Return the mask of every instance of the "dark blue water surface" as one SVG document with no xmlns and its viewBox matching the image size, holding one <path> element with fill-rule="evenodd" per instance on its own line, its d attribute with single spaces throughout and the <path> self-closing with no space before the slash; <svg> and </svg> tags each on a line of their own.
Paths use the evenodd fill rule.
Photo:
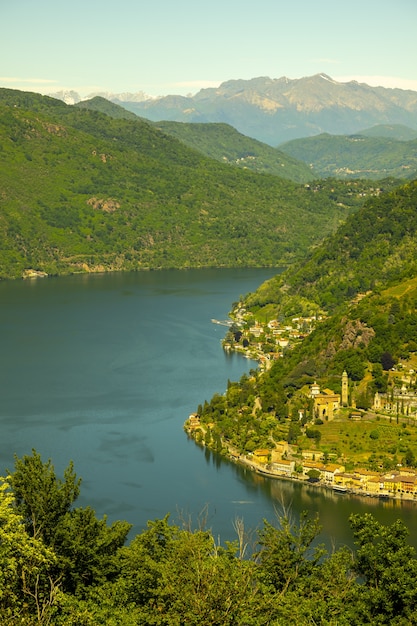
<svg viewBox="0 0 417 626">
<path fill-rule="evenodd" d="M 109 520 L 126 519 L 134 525 L 133 532 L 139 532 L 149 519 L 159 518 L 170 512 L 172 521 L 191 518 L 195 523 L 202 510 L 209 526 L 221 541 L 234 538 L 233 521 L 242 516 L 248 529 L 261 526 L 263 518 L 272 520 L 278 507 L 291 506 L 294 515 L 303 510 L 319 512 L 326 541 L 338 544 L 352 541 L 347 520 L 350 513 L 370 511 L 387 524 L 400 517 L 408 524 L 414 544 L 417 508 L 411 503 L 388 503 L 339 495 L 296 484 L 259 477 L 196 446 L 183 432 L 183 423 L 199 404 L 226 389 L 228 379 L 237 380 L 256 365 L 240 356 L 224 354 L 220 343 L 226 328 L 212 323 L 211 318 L 225 320 L 233 302 L 276 272 L 272 270 L 194 270 L 81 276 L 0 283 L 0 399 L 0 473 L 13 469 L 13 455 L 30 454 L 33 447 L 46 459 L 51 458 L 59 476 L 71 459 L 83 480 L 79 505 L 91 505 L 100 517 L 107 513 Z"/>
</svg>

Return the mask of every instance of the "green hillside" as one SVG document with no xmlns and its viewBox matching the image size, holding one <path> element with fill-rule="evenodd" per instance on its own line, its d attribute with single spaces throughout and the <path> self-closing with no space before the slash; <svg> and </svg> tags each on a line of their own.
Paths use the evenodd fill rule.
<svg viewBox="0 0 417 626">
<path fill-rule="evenodd" d="M 361 206 L 364 197 L 378 192 L 375 186 L 365 182 L 346 183 L 330 181 L 312 186 L 299 185 L 275 176 L 231 168 L 206 157 L 140 119 L 116 119 L 99 112 L 68 106 L 57 100 L 25 92 L 0 89 L 0 277 L 20 277 L 28 268 L 54 275 L 72 272 L 215 266 L 278 266 L 302 257 L 310 245 L 318 242 Z"/>
<path fill-rule="evenodd" d="M 417 139 L 417 130 L 401 124 L 379 124 L 367 129 L 361 130 L 358 134 L 370 137 L 384 137 L 394 139 L 401 141 L 408 141 L 413 139 Z"/>
<path fill-rule="evenodd" d="M 190 147 L 199 151 L 208 156 L 221 162 L 241 168 L 275 175 L 298 182 L 305 182 L 313 180 L 313 176 L 309 167 L 301 160 L 296 160 L 283 152 L 259 141 L 245 136 L 227 124 L 217 123 L 191 123 L 169 122 L 158 122 L 154 124 L 163 131 L 175 137 Z"/>
<path fill-rule="evenodd" d="M 88 100 L 78 102 L 74 106 L 78 108 L 98 111 L 116 119 L 138 120 L 138 116 L 123 107 L 100 96 L 97 96 Z"/>
<path fill-rule="evenodd" d="M 283 152 L 259 141 L 243 135 L 227 124 L 219 123 L 185 123 L 164 121 L 154 123 L 159 130 L 175 137 L 189 147 L 209 157 L 230 165 L 259 172 L 272 174 L 298 182 L 309 182 L 313 177 L 309 167 L 301 161 L 297 161 Z M 100 97 L 95 98 L 77 103 L 77 107 L 99 111 L 115 118 L 133 119 L 137 117 L 134 113 L 117 104 Z"/>
<path fill-rule="evenodd" d="M 247 299 L 250 306 L 261 307 L 273 303 L 278 306 L 297 306 L 289 304 L 292 299 L 302 298 L 329 312 L 337 310 L 343 307 L 359 294 L 382 289 L 397 283 L 417 276 L 417 182 L 413 181 L 390 192 L 368 200 L 361 209 L 311 253 L 308 258 L 281 276 L 277 276 L 261 286 L 259 290 Z"/>
<path fill-rule="evenodd" d="M 214 423 L 210 442 L 221 452 L 226 443 L 246 453 L 257 448 L 274 448 L 274 442 L 284 439 L 298 447 L 298 453 L 304 448 L 317 449 L 317 455 L 331 454 L 333 459 L 350 467 L 395 468 L 399 461 L 417 468 L 417 436 L 414 405 L 408 406 L 409 397 L 414 398 L 417 382 L 415 374 L 417 367 L 417 180 L 373 199 L 311 253 L 308 259 L 267 282 L 235 306 L 232 316 L 236 322 L 225 339 L 232 348 L 243 352 L 244 345 L 262 346 L 262 356 L 271 359 L 269 370 L 252 372 L 238 383 L 229 384 L 225 396 L 217 395 L 198 409 L 204 423 Z M 315 432 L 322 443 L 312 442 L 313 434 L 299 425 L 300 410 L 311 421 L 312 414 L 309 386 L 317 382 L 321 389 L 330 389 L 337 393 L 341 392 L 341 374 L 345 369 L 350 381 L 350 393 L 355 402 L 339 414 L 332 428 L 321 420 Z M 395 410 L 377 415 L 371 410 L 376 392 L 386 394 L 388 398 L 397 398 Z M 288 337 L 288 347 L 283 351 L 265 323 L 275 319 L 281 329 L 280 338 Z M 353 406 L 361 411 L 361 422 L 353 428 L 349 418 Z M 384 434 L 378 425 L 381 419 L 389 431 Z M 353 447 L 348 444 L 353 433 L 358 439 Z M 407 401 L 400 390 L 404 384 L 407 390 Z M 401 434 L 408 426 L 407 437 L 404 441 Z M 284 357 L 274 360 L 273 355 L 278 352 Z M 382 443 L 389 438 L 389 448 Z M 378 427 L 378 434 L 369 436 Z M 255 323 L 259 332 L 253 334 Z"/>
<path fill-rule="evenodd" d="M 294 140 L 281 145 L 281 150 L 296 159 L 302 160 L 309 165 L 315 177 L 362 178 L 377 180 L 386 177 L 394 177 L 404 179 L 411 179 L 416 176 L 417 168 L 417 139 L 413 138 L 408 141 L 399 140 L 389 136 L 341 135 L 320 134 L 314 137 Z M 410 130 L 410 137 L 415 137 L 414 132 Z M 383 129 L 375 131 L 383 133 Z"/>
</svg>

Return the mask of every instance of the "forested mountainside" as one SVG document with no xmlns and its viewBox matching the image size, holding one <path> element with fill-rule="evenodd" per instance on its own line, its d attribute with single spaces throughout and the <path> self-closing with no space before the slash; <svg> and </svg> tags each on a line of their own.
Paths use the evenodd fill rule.
<svg viewBox="0 0 417 626">
<path fill-rule="evenodd" d="M 417 129 L 417 92 L 398 89 L 371 86 L 353 81 L 342 84 L 323 73 L 298 79 L 260 77 L 249 80 L 229 80 L 214 88 L 203 89 L 193 96 L 186 97 L 173 95 L 146 99 L 139 102 L 125 101 L 116 98 L 114 101 L 141 116 L 154 121 L 165 120 L 183 122 L 217 122 L 229 124 L 245 135 L 255 138 L 272 146 L 277 146 L 285 141 L 319 134 L 324 132 L 334 134 L 354 134 L 365 128 L 380 124 L 400 124 Z"/>
<path fill-rule="evenodd" d="M 313 180 L 314 176 L 309 166 L 301 159 L 295 159 L 283 151 L 243 135 L 227 124 L 214 123 L 208 124 L 169 122 L 163 122 L 154 123 L 163 131 L 174 136 L 187 145 L 218 161 L 242 168 L 275 175 L 298 182 L 305 182 Z"/>
<path fill-rule="evenodd" d="M 417 140 L 413 131 L 409 129 L 408 140 L 385 136 L 369 135 L 360 133 L 350 136 L 322 134 L 317 136 L 294 140 L 281 145 L 280 149 L 294 158 L 304 161 L 311 169 L 311 173 L 317 178 L 325 177 L 352 178 L 367 178 L 375 180 L 390 176 L 405 179 L 414 179 L 417 174 Z"/>
<path fill-rule="evenodd" d="M 223 163 L 242 168 L 275 175 L 298 182 L 306 182 L 314 179 L 309 167 L 301 160 L 297 160 L 285 153 L 268 145 L 243 135 L 227 124 L 209 124 L 169 122 L 162 121 L 155 123 L 155 127 L 167 134 L 172 135 L 191 148 L 207 156 Z M 117 104 L 98 96 L 91 99 L 77 103 L 77 107 L 100 111 L 115 118 L 133 119 L 135 115 Z"/>
<path fill-rule="evenodd" d="M 0 617 L 3 625 L 53 626 L 123 626 L 188 624 L 192 626 L 256 626 L 281 625 L 300 626 L 337 624 L 341 626 L 402 625 L 414 624 L 417 589 L 417 563 L 414 550 L 407 541 L 407 528 L 399 521 L 385 527 L 371 515 L 351 515 L 350 522 L 355 543 L 355 550 L 342 546 L 328 553 L 320 543 L 320 521 L 305 514 L 295 521 L 289 511 L 278 513 L 276 522 L 266 522 L 255 534 L 244 527 L 243 520 L 236 520 L 236 541 L 224 544 L 200 521 L 195 530 L 189 520 L 170 521 L 168 514 L 164 519 L 149 521 L 148 528 L 126 543 L 130 525 L 122 520 L 109 525 L 106 518 L 98 519 L 91 507 L 76 506 L 81 484 L 71 463 L 61 479 L 57 476 L 51 461 L 44 462 L 35 450 L 31 455 L 15 459 L 15 466 L 6 479 L 0 479 L 1 565 Z"/>
<path fill-rule="evenodd" d="M 291 308 L 297 307 L 297 299 L 313 303 L 330 313 L 345 306 L 358 294 L 382 289 L 417 276 L 417 181 L 411 182 L 366 201 L 364 206 L 343 224 L 334 235 L 329 236 L 301 263 L 289 269 L 286 273 L 275 277 L 260 287 L 258 291 L 248 297 L 246 303 L 251 309 L 267 305 L 273 307 L 280 313 L 282 308 L 285 317 L 292 314 Z"/>
<path fill-rule="evenodd" d="M 402 125 L 379 125 L 352 135 L 331 135 L 327 133 L 295 140 L 282 144 L 278 149 L 241 134 L 229 125 L 220 123 L 193 123 L 161 121 L 155 123 L 157 128 L 175 137 L 193 149 L 219 161 L 241 168 L 272 174 L 298 182 L 306 182 L 314 179 L 332 177 L 346 179 L 366 179 L 379 180 L 391 177 L 402 179 L 414 179 L 417 173 L 417 131 Z M 100 111 L 116 118 L 132 119 L 134 114 L 120 106 L 101 97 L 96 97 L 88 100 L 80 102 L 75 106 Z"/>
<path fill-rule="evenodd" d="M 96 96 L 92 98 L 75 103 L 75 108 L 94 110 L 105 114 L 111 117 L 118 119 L 136 120 L 139 118 L 136 114 L 117 104 L 108 100 L 101 96 Z"/>
<path fill-rule="evenodd" d="M 285 440 L 292 443 L 298 452 L 307 447 L 315 449 L 317 458 L 328 457 L 350 468 L 361 467 L 376 471 L 380 467 L 397 469 L 397 463 L 417 465 L 417 435 L 415 421 L 416 404 L 411 402 L 417 387 L 415 372 L 417 368 L 417 181 L 373 199 L 311 253 L 309 259 L 265 283 L 254 293 L 235 305 L 232 315 L 235 323 L 226 337 L 228 348 L 241 350 L 245 346 L 262 346 L 262 361 L 269 366 L 263 371 L 253 371 L 238 382 L 229 384 L 226 393 L 202 404 L 197 411 L 204 425 L 211 424 L 209 442 L 220 452 L 229 450 L 230 446 L 243 453 L 257 449 L 274 449 L 276 441 Z M 351 403 L 331 426 L 319 420 L 311 427 L 312 411 L 310 388 L 315 381 L 321 388 L 340 394 L 342 374 L 345 370 L 349 378 Z M 385 394 L 392 411 L 378 415 L 372 412 L 364 423 L 359 425 L 361 442 L 348 447 L 349 417 L 351 410 L 361 409 L 360 417 L 373 406 L 376 392 Z M 369 436 L 372 429 L 385 445 L 378 445 Z M 406 389 L 407 403 L 400 395 L 400 389 Z M 389 433 L 383 438 L 382 430 L 390 427 Z M 408 426 L 407 440 L 401 435 Z M 305 416 L 305 421 L 300 425 L 300 414 Z M 310 437 L 318 437 L 315 447 Z M 267 327 L 267 322 L 272 320 L 275 325 Z"/>
<path fill-rule="evenodd" d="M 417 129 L 413 129 L 401 124 L 379 124 L 367 129 L 362 130 L 357 134 L 369 137 L 380 137 L 389 138 L 401 141 L 409 141 L 413 139 L 417 139 Z"/>
<path fill-rule="evenodd" d="M 319 241 L 362 205 L 364 197 L 378 193 L 381 186 L 360 181 L 352 183 L 329 181 L 311 186 L 299 185 L 275 176 L 239 170 L 207 158 L 142 120 L 115 119 L 99 112 L 69 106 L 57 100 L 29 93 L 2 89 L 0 93 L 0 278 L 18 278 L 27 270 L 57 274 L 76 272 L 217 266 L 278 266 L 302 257 L 309 246 Z M 388 188 L 395 183 L 387 180 L 381 187 Z"/>
</svg>

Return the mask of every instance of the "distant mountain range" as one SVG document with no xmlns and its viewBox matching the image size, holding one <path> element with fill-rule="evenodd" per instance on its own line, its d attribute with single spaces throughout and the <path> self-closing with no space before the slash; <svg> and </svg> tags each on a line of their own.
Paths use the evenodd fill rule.
<svg viewBox="0 0 417 626">
<path fill-rule="evenodd" d="M 353 81 L 346 83 L 337 82 L 324 73 L 298 79 L 261 77 L 248 80 L 231 80 L 223 83 L 217 88 L 202 89 L 196 95 L 187 97 L 175 95 L 153 98 L 141 92 L 137 94 L 91 94 L 102 96 L 151 121 L 204 122 L 216 122 L 227 123 L 242 133 L 273 146 L 297 138 L 313 136 L 322 133 L 350 135 L 375 125 L 401 124 L 417 130 L 417 92 L 406 90 L 375 87 Z M 60 92 L 52 95 L 71 103 L 77 102 L 77 95 L 72 92 Z"/>
</svg>

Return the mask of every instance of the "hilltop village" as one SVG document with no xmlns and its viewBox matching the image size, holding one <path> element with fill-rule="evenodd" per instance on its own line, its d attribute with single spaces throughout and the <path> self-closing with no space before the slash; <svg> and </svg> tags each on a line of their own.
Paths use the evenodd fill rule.
<svg viewBox="0 0 417 626">
<path fill-rule="evenodd" d="M 303 389 L 309 410 L 299 409 L 299 433 L 308 436 L 294 441 L 289 438 L 276 440 L 271 436 L 266 447 L 243 452 L 230 444 L 226 438 L 221 437 L 221 445 L 215 448 L 232 461 L 245 465 L 260 474 L 275 478 L 303 481 L 337 491 L 382 498 L 397 498 L 417 500 L 417 479 L 416 460 L 407 445 L 407 440 L 411 435 L 410 427 L 415 430 L 417 414 L 416 374 L 414 370 L 403 367 L 399 364 L 391 373 L 392 382 L 389 393 L 375 393 L 372 404 L 367 411 L 356 407 L 357 390 L 344 370 L 340 379 L 340 393 L 330 389 L 323 389 L 315 382 Z M 286 352 L 313 330 L 323 317 L 297 317 L 285 325 L 274 319 L 262 325 L 259 321 L 243 324 L 246 314 L 245 309 L 237 308 L 234 312 L 234 319 L 222 343 L 226 351 L 237 351 L 249 358 L 258 361 L 261 369 L 269 369 L 274 359 L 284 358 Z M 334 442 L 346 441 L 357 425 L 371 442 L 377 444 L 381 432 L 393 423 L 398 425 L 400 446 L 406 457 L 405 463 L 394 457 L 393 463 L 386 463 L 382 455 L 376 454 L 377 446 L 373 447 L 373 453 L 363 456 L 363 467 L 355 454 L 350 455 L 342 446 L 320 445 L 321 433 L 317 426 L 331 432 Z M 211 433 L 215 431 L 215 424 L 202 419 L 198 413 L 192 413 L 184 425 L 186 431 L 197 443 L 210 447 Z M 352 438 L 350 450 L 355 450 Z M 258 407 L 255 400 L 254 415 Z"/>
</svg>

